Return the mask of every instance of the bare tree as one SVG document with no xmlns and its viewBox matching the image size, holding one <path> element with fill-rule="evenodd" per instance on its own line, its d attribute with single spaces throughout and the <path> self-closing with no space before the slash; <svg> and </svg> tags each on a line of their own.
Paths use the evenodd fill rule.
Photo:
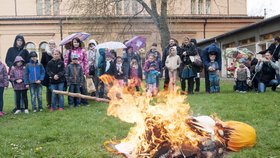
<svg viewBox="0 0 280 158">
<path fill-rule="evenodd" d="M 169 38 L 170 40 L 170 32 L 168 24 L 168 17 L 167 13 L 168 3 L 169 2 L 173 0 L 128 0 L 131 2 L 138 2 L 142 8 L 128 19 L 128 24 L 131 19 L 139 14 L 144 10 L 150 15 L 156 27 L 159 32 L 161 40 L 161 48 L 164 49 L 164 48 L 168 43 Z M 95 19 L 98 17 L 104 17 L 101 19 L 103 22 L 107 19 L 111 19 L 118 15 L 117 11 L 118 7 L 118 3 L 120 3 L 123 1 L 128 1 L 126 0 L 75 0 L 71 2 L 70 9 L 72 13 L 78 13 L 84 17 L 92 18 Z M 105 21 L 109 23 L 110 23 L 110 20 Z M 107 23 L 106 26 L 110 26 Z"/>
</svg>

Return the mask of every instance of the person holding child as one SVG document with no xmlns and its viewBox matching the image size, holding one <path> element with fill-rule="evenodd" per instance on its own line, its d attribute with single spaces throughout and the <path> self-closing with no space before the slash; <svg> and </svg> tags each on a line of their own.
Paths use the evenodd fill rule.
<svg viewBox="0 0 280 158">
<path fill-rule="evenodd" d="M 4 91 L 4 88 L 7 88 L 9 84 L 8 75 L 7 69 L 5 65 L 0 61 L 0 117 L 4 115 L 3 111 L 4 101 L 3 95 Z"/>
<path fill-rule="evenodd" d="M 64 63 L 61 59 L 61 54 L 59 50 L 57 49 L 56 48 L 53 52 L 52 56 L 53 56 L 52 60 L 47 64 L 47 73 L 50 77 L 50 88 L 52 91 L 55 90 L 63 91 L 64 87 L 65 77 L 65 70 Z M 58 110 L 61 111 L 63 110 L 64 106 L 64 96 L 62 95 L 58 95 L 53 92 L 52 93 L 52 98 L 50 111 L 52 112 L 53 111 L 56 109 L 57 97 L 57 96 L 59 97 L 58 106 L 59 106 Z"/>
<path fill-rule="evenodd" d="M 166 60 L 165 65 L 168 70 L 169 74 L 169 80 L 170 78 L 169 84 L 169 88 L 172 90 L 170 91 L 175 91 L 176 86 L 177 70 L 179 67 L 181 63 L 181 59 L 180 58 L 177 54 L 177 51 L 175 45 L 174 47 L 170 47 L 169 51 L 169 55 L 168 55 Z"/>
<path fill-rule="evenodd" d="M 33 112 L 41 111 L 43 110 L 42 103 L 42 86 L 41 82 L 44 80 L 45 74 L 45 70 L 42 64 L 38 63 L 38 56 L 36 52 L 32 51 L 30 53 L 30 58 L 31 58 L 30 62 L 26 65 L 24 83 L 28 89 L 29 88 L 30 88 L 31 100 Z M 38 110 L 36 107 L 36 97 L 38 101 Z"/>
<path fill-rule="evenodd" d="M 24 73 L 25 71 L 24 60 L 21 56 L 17 56 L 15 59 L 14 64 L 15 66 L 12 67 L 10 73 L 10 79 L 13 84 L 13 86 L 16 96 L 16 103 L 17 109 L 14 114 L 17 114 L 21 112 L 21 98 L 22 98 L 24 106 L 24 113 L 28 114 L 29 113 L 28 108 L 27 88 L 24 83 Z"/>
<path fill-rule="evenodd" d="M 72 54 L 71 58 L 72 60 L 72 62 L 67 66 L 66 71 L 66 75 L 67 84 L 69 87 L 69 92 L 76 93 L 80 93 L 80 87 L 82 86 L 83 82 L 83 71 L 81 66 L 78 62 L 78 57 L 76 54 Z M 68 101 L 69 107 L 72 107 L 74 104 L 74 107 L 79 107 L 80 105 L 80 98 L 74 97 L 69 96 L 69 100 Z"/>
</svg>

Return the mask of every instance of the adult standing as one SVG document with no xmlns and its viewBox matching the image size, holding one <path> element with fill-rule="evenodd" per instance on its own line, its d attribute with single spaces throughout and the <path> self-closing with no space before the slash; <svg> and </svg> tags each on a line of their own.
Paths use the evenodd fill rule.
<svg viewBox="0 0 280 158">
<path fill-rule="evenodd" d="M 280 37 L 278 36 L 276 37 L 274 37 L 273 43 L 271 45 L 268 49 L 268 51 L 269 51 L 271 52 L 273 57 L 273 61 L 277 61 L 280 62 Z M 276 74 L 276 77 L 278 81 L 279 84 L 280 82 L 280 75 L 278 74 Z"/>
<path fill-rule="evenodd" d="M 57 47 L 55 42 L 54 40 L 50 40 L 48 43 L 47 47 L 46 45 L 46 49 L 43 53 L 42 51 L 41 63 L 43 66 L 45 70 L 46 70 L 48 62 L 52 60 L 52 54 Z M 51 106 L 51 99 L 52 93 L 50 87 L 49 78 L 50 76 L 46 73 L 43 82 L 42 80 L 42 85 L 46 87 L 46 93 L 47 107 L 50 108 Z"/>
<path fill-rule="evenodd" d="M 88 56 L 85 49 L 83 49 L 82 45 L 82 41 L 78 38 L 74 38 L 71 42 L 71 49 L 67 51 L 65 55 L 64 62 L 65 66 L 69 65 L 71 62 L 72 61 L 71 58 L 72 55 L 75 54 L 78 56 L 78 61 L 81 66 L 83 70 L 83 74 L 87 77 L 89 77 L 88 59 Z M 86 89 L 84 85 L 84 84 L 80 87 L 80 90 L 81 94 L 86 95 Z M 84 105 L 88 105 L 88 101 L 85 99 L 81 99 L 81 104 Z M 85 83 L 85 79 L 84 78 L 84 82 L 82 83 Z"/>
<path fill-rule="evenodd" d="M 169 44 L 166 47 L 163 52 L 162 59 L 162 69 L 164 69 L 165 78 L 164 81 L 164 90 L 168 90 L 169 80 L 170 80 L 169 77 L 169 72 L 167 68 L 165 68 L 165 64 L 168 54 L 169 56 L 169 51 L 170 47 L 176 46 L 177 54 L 178 55 L 180 56 L 181 54 L 181 50 L 179 46 L 178 45 L 178 44 L 174 38 L 172 38 L 169 40 Z"/>
<path fill-rule="evenodd" d="M 190 56 L 194 56 L 198 54 L 197 53 L 195 46 L 190 42 L 190 38 L 185 36 L 184 41 L 181 47 L 182 53 L 180 56 L 182 62 L 180 67 L 180 71 L 181 87 L 182 91 L 185 91 L 186 85 L 186 79 L 188 82 L 188 94 L 193 94 L 194 84 L 194 79 L 196 76 L 196 70 L 191 61 Z"/>
<path fill-rule="evenodd" d="M 97 42 L 93 39 L 92 38 L 89 42 L 88 46 L 88 50 L 87 54 L 88 54 L 89 75 L 91 75 L 95 86 L 96 87 L 96 91 L 94 95 L 97 97 L 98 97 L 98 89 L 99 79 L 97 74 L 98 68 L 98 62 L 99 54 L 95 48 L 96 48 L 97 44 Z"/>
<path fill-rule="evenodd" d="M 216 55 L 215 61 L 219 64 L 218 65 L 219 69 L 217 70 L 221 70 L 222 68 L 222 62 L 221 53 L 221 49 L 216 46 L 216 44 L 212 43 L 214 44 L 212 44 L 208 46 L 203 50 L 202 57 L 203 57 L 202 59 L 204 67 L 205 79 L 205 84 L 206 92 L 209 93 L 210 93 L 210 85 L 209 76 L 209 72 L 208 68 L 209 68 L 211 60 L 210 62 L 210 60 L 209 55 L 212 54 Z"/>
<path fill-rule="evenodd" d="M 25 48 L 24 50 L 25 44 L 25 40 L 23 36 L 19 34 L 19 35 L 16 36 L 13 45 L 13 47 L 11 47 L 8 49 L 5 61 L 7 66 L 8 66 L 8 76 L 10 73 L 10 71 L 14 63 L 16 56 L 21 56 L 25 62 L 23 63 L 28 63 L 29 61 L 29 53 Z M 15 112 L 16 108 L 16 100 L 14 99 L 15 108 L 14 108 L 13 112 Z M 14 98 L 16 98 L 15 96 L 14 94 Z M 22 102 L 23 104 L 23 99 Z M 12 84 L 13 86 L 13 83 Z"/>
<path fill-rule="evenodd" d="M 203 69 L 203 65 L 201 66 L 194 66 L 194 67 L 196 70 L 195 85 L 196 85 L 195 88 L 195 92 L 199 92 L 200 90 L 200 73 L 201 73 Z M 197 43 L 196 39 L 191 39 L 190 42 L 194 45 L 197 52 L 200 58 L 202 59 L 202 51 L 198 46 L 197 48 Z"/>
<path fill-rule="evenodd" d="M 25 63 L 28 63 L 29 61 L 29 53 L 25 48 L 24 50 L 25 44 L 25 40 L 23 36 L 19 34 L 19 35 L 16 36 L 13 44 L 13 47 L 11 47 L 8 49 L 5 61 L 7 66 L 9 67 L 9 72 L 14 63 L 14 61 L 16 57 L 16 56 L 20 56 L 24 59 Z"/>
<path fill-rule="evenodd" d="M 258 87 L 258 92 L 261 93 L 265 92 L 266 88 L 266 87 L 270 86 L 272 87 L 272 91 L 275 91 L 278 84 L 278 82 L 275 78 L 275 74 L 279 74 L 279 69 L 278 62 L 273 62 L 273 57 L 272 55 L 268 50 L 265 54 L 265 58 L 263 59 L 259 59 L 255 69 L 256 73 L 260 73 Z"/>
<path fill-rule="evenodd" d="M 124 78 L 125 83 L 128 83 L 128 77 L 130 69 L 130 64 L 133 57 L 134 59 L 135 55 L 133 51 L 133 47 L 129 46 L 128 46 L 125 51 L 122 58 L 123 58 L 123 64 L 124 68 L 125 80 Z M 138 61 L 137 61 L 138 63 L 140 62 Z"/>
</svg>

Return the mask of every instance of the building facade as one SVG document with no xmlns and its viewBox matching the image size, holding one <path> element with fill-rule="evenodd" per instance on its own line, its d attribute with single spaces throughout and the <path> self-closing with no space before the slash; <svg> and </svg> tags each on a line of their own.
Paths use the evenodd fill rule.
<svg viewBox="0 0 280 158">
<path fill-rule="evenodd" d="M 80 12 L 71 9 L 75 0 L 0 0 L 1 4 L 0 9 L 0 58 L 2 62 L 5 59 L 7 50 L 13 44 L 16 34 L 23 34 L 27 43 L 26 47 L 29 51 L 34 50 L 40 54 L 45 48 L 47 41 L 53 39 L 58 43 L 65 37 L 70 34 L 75 32 L 86 31 L 93 35 L 90 37 L 95 39 L 100 42 L 115 40 L 120 41 L 131 38 L 135 35 L 142 35 L 147 37 L 147 50 L 153 42 L 160 43 L 160 36 L 150 16 L 144 11 L 133 18 L 130 17 L 142 9 L 142 6 L 134 0 L 124 0 L 116 4 L 112 7 L 110 16 L 105 17 L 100 15 L 86 17 Z M 185 35 L 200 40 L 213 37 L 220 34 L 260 21 L 262 17 L 247 17 L 246 0 L 237 3 L 233 0 L 170 0 L 168 3 L 168 19 L 171 36 L 175 38 L 181 43 Z M 98 8 L 92 7 L 93 11 Z"/>
</svg>

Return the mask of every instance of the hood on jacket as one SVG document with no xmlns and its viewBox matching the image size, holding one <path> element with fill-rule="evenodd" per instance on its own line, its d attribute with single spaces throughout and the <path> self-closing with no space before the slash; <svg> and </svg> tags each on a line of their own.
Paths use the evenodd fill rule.
<svg viewBox="0 0 280 158">
<path fill-rule="evenodd" d="M 105 56 L 105 49 L 104 48 L 100 48 L 99 50 L 99 54 L 102 56 Z"/>
<path fill-rule="evenodd" d="M 20 39 L 24 42 L 23 43 L 20 48 L 21 49 L 23 49 L 25 45 L 25 40 L 23 36 L 19 34 L 19 35 L 16 36 L 14 42 L 13 47 L 17 47 L 16 41 L 19 39 Z"/>
<path fill-rule="evenodd" d="M 97 44 L 96 40 L 92 39 L 91 39 L 88 44 L 88 45 L 91 44 L 95 44 L 93 45 L 97 46 Z"/>
<path fill-rule="evenodd" d="M 219 49 L 215 44 L 211 44 L 208 48 L 207 54 L 209 55 L 211 53 L 215 53 L 216 55 L 220 55 L 221 53 L 220 47 Z"/>
<path fill-rule="evenodd" d="M 24 62 L 24 59 L 20 56 L 16 56 L 14 63 L 15 65 L 15 63 L 20 61 Z"/>
</svg>

